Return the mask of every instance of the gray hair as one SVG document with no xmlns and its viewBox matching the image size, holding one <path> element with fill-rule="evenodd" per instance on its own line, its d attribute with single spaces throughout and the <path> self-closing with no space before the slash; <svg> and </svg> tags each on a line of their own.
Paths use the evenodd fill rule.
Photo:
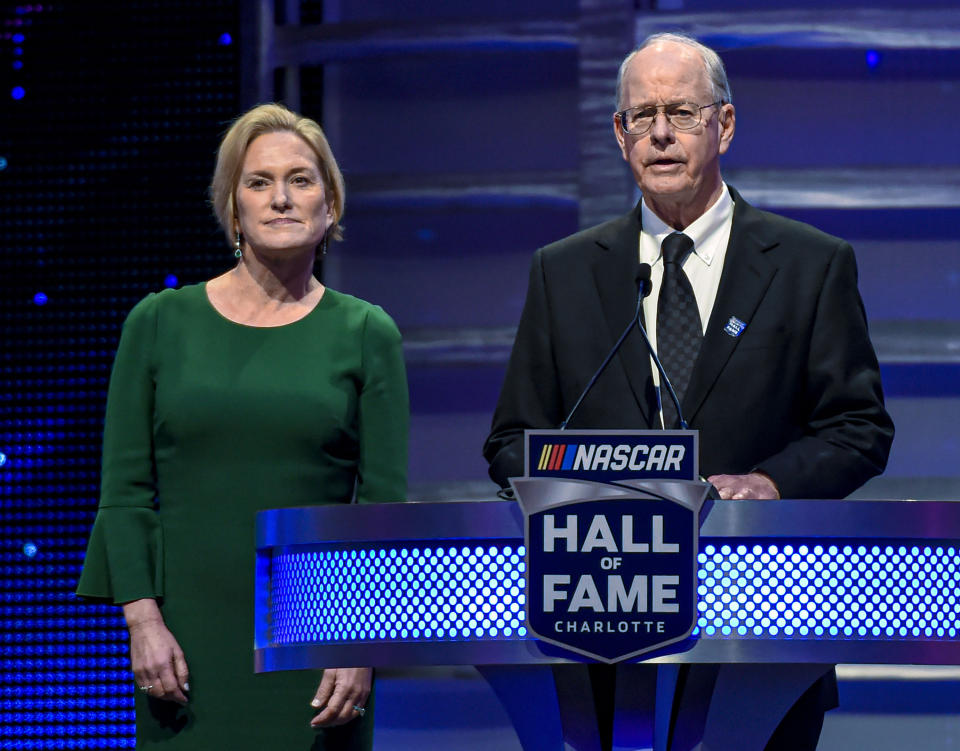
<svg viewBox="0 0 960 751">
<path fill-rule="evenodd" d="M 732 103 L 732 95 L 724 64 L 717 53 L 691 36 L 682 33 L 672 32 L 661 32 L 650 35 L 635 49 L 625 57 L 621 64 L 618 72 L 616 90 L 616 107 L 618 111 L 623 105 L 622 95 L 623 82 L 628 66 L 637 53 L 659 42 L 671 42 L 689 47 L 697 51 L 703 60 L 706 73 L 711 86 L 711 90 L 714 101 L 721 100 L 726 103 Z"/>
</svg>

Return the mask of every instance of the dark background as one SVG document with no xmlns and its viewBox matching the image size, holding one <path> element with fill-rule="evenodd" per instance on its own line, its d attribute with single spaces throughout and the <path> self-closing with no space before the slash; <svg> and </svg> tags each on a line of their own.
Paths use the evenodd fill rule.
<svg viewBox="0 0 960 751">
<path fill-rule="evenodd" d="M 107 379 L 122 319 L 135 302 L 148 292 L 208 278 L 226 269 L 234 259 L 207 206 L 206 188 L 219 135 L 239 109 L 238 50 L 221 35 L 237 36 L 239 9 L 231 2 L 133 2 L 125 3 L 4 3 L 0 12 L 3 38 L 0 42 L 0 153 L 7 165 L 0 173 L 0 268 L 0 450 L 5 456 L 0 478 L 0 748 L 133 748 L 132 685 L 127 668 L 126 635 L 117 608 L 82 604 L 72 595 L 98 497 L 100 444 Z M 23 88 L 23 98 L 13 99 L 15 85 Z"/>
</svg>

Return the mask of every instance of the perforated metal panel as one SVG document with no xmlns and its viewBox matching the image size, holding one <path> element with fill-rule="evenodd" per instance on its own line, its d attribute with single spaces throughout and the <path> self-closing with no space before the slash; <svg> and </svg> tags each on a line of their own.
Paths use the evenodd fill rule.
<svg viewBox="0 0 960 751">
<path fill-rule="evenodd" d="M 698 559 L 698 622 L 693 635 L 702 640 L 744 639 L 819 640 L 891 639 L 956 640 L 960 631 L 960 549 L 950 545 L 905 543 L 872 544 L 815 540 L 794 542 L 732 541 L 730 545 L 703 540 Z M 274 646 L 363 642 L 477 642 L 530 639 L 523 625 L 525 616 L 523 545 L 508 540 L 466 545 L 381 544 L 321 546 L 315 550 L 277 553 L 272 560 L 268 642 Z"/>
<path fill-rule="evenodd" d="M 274 557 L 273 640 L 278 644 L 327 641 L 500 639 L 525 636 L 524 547 L 499 543 L 484 545 L 453 545 L 438 547 L 399 546 L 282 554 Z"/>
<path fill-rule="evenodd" d="M 707 545 L 699 555 L 698 626 L 704 638 L 742 637 L 856 639 L 861 637 L 902 639 L 914 637 L 956 639 L 960 622 L 960 555 L 956 547 L 912 544 L 871 545 L 838 543 L 826 544 L 773 544 Z"/>
</svg>

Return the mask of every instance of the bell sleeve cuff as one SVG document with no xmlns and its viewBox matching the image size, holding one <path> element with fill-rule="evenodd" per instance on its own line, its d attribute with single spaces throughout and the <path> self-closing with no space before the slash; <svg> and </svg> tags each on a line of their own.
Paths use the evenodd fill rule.
<svg viewBox="0 0 960 751">
<path fill-rule="evenodd" d="M 163 599 L 163 535 L 159 517 L 153 509 L 140 507 L 108 507 L 99 509 L 91 534 L 81 575 L 76 592 L 81 597 L 118 604 L 144 598 Z"/>
</svg>

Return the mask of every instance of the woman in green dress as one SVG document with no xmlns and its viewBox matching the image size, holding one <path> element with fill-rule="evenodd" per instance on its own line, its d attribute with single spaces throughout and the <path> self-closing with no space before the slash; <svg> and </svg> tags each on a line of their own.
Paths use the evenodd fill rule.
<svg viewBox="0 0 960 751">
<path fill-rule="evenodd" d="M 312 275 L 317 251 L 339 237 L 344 201 L 343 178 L 319 125 L 278 105 L 260 105 L 236 120 L 221 142 L 212 187 L 214 210 L 239 259 L 232 270 L 205 283 L 150 295 L 135 306 L 125 322 L 110 381 L 105 424 L 101 499 L 77 594 L 122 605 L 130 636 L 130 656 L 136 685 L 137 749 L 367 749 L 372 745 L 372 670 L 365 667 L 260 674 L 253 673 L 254 515 L 260 509 L 330 503 L 403 501 L 405 497 L 409 407 L 399 331 L 383 309 L 326 287 Z"/>
</svg>

